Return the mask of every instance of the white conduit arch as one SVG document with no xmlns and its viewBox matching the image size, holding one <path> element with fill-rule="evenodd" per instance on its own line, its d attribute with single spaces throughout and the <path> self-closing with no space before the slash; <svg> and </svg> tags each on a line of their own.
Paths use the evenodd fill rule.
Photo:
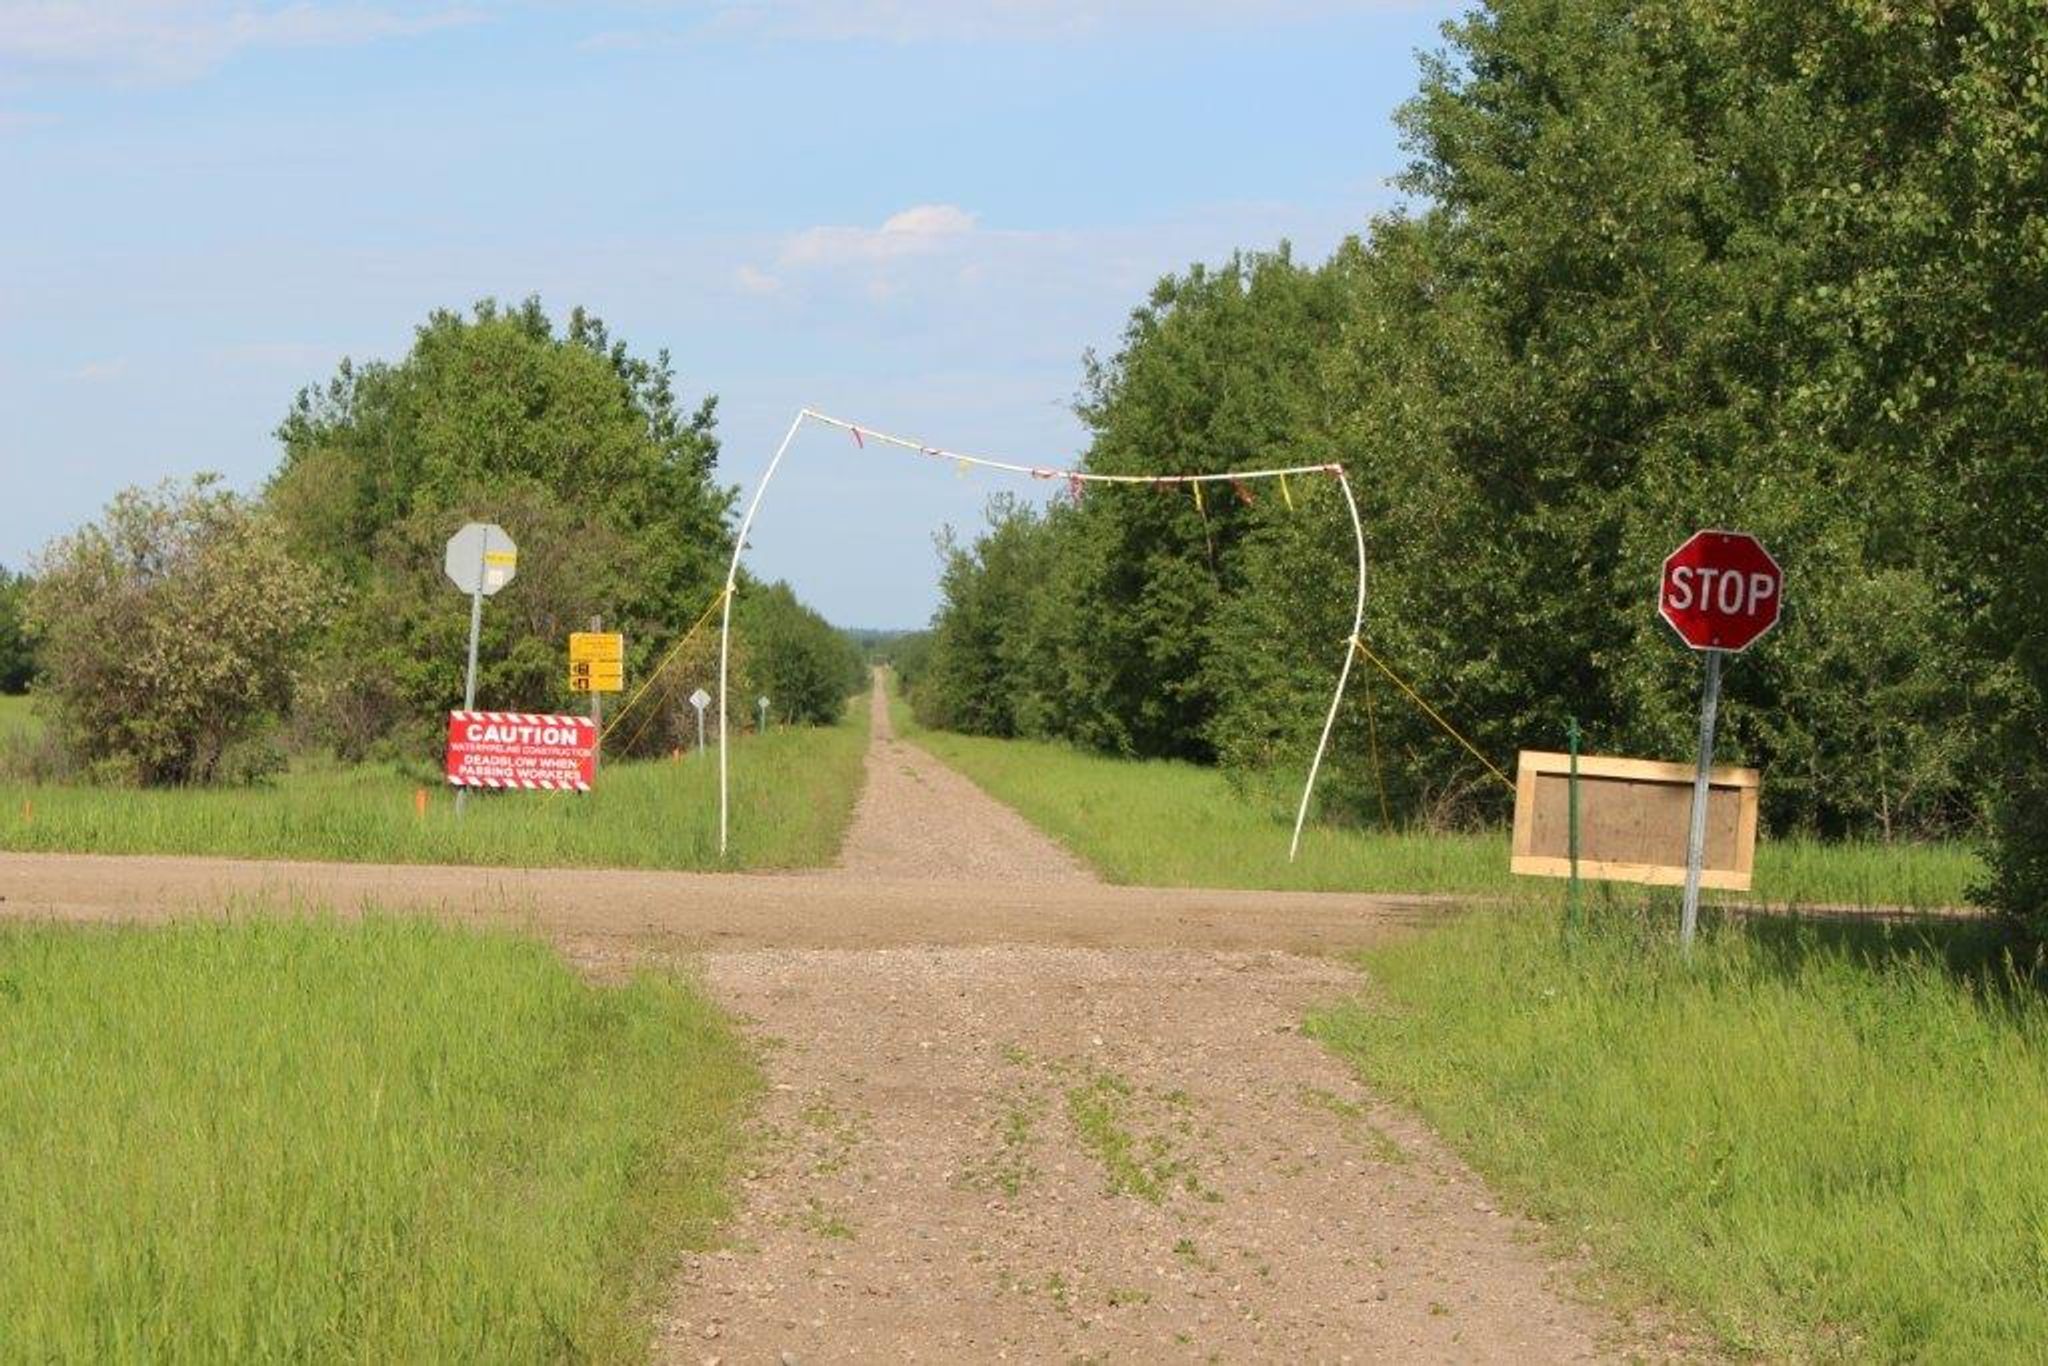
<svg viewBox="0 0 2048 1366">
<path fill-rule="evenodd" d="M 1290 843 L 1289 862 L 1297 855 L 1311 799 L 1348 683 L 1363 624 L 1366 590 L 1367 563 L 1361 516 L 1343 465 L 1321 464 L 1207 474 L 1151 475 L 1117 475 L 1021 464 L 959 453 L 920 443 L 805 408 L 792 421 L 753 494 L 736 537 L 723 593 L 720 636 L 718 697 L 719 719 L 719 828 L 721 856 L 727 852 L 729 825 L 729 766 L 727 734 L 730 621 L 741 555 L 767 489 L 804 422 L 811 421 L 850 433 L 863 448 L 868 438 L 915 453 L 964 465 L 1026 475 L 1034 478 L 1066 480 L 1069 484 L 1192 485 L 1284 478 L 1290 475 L 1332 474 L 1337 479 L 1353 529 L 1356 555 L 1354 618 L 1336 685 L 1304 785 Z"/>
</svg>

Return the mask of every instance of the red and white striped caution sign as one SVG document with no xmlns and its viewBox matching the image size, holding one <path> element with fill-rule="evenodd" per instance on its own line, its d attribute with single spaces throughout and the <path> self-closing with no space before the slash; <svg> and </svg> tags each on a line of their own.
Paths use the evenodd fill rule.
<svg viewBox="0 0 2048 1366">
<path fill-rule="evenodd" d="M 446 758 L 446 780 L 457 787 L 588 792 L 593 782 L 598 742 L 597 726 L 584 716 L 457 710 L 450 713 Z"/>
</svg>

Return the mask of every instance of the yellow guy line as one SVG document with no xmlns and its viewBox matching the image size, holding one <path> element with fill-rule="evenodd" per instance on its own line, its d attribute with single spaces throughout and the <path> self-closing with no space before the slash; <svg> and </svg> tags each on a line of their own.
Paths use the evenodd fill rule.
<svg viewBox="0 0 2048 1366">
<path fill-rule="evenodd" d="M 646 679 L 614 716 L 604 730 L 603 736 L 607 737 L 613 733 L 683 648 L 719 608 L 729 590 L 721 589 L 704 612 L 648 674 Z"/>
<path fill-rule="evenodd" d="M 1513 792 L 1514 784 L 1507 774 L 1486 757 L 1471 741 L 1458 731 L 1403 680 L 1355 635 L 1350 642 L 1365 658 L 1376 666 L 1441 728 L 1447 734 L 1457 741 L 1491 773 Z"/>
</svg>

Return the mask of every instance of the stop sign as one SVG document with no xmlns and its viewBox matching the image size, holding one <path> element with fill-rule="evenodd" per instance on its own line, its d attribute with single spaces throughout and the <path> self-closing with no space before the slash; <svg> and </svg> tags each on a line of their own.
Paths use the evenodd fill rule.
<svg viewBox="0 0 2048 1366">
<path fill-rule="evenodd" d="M 1702 529 L 1673 551 L 1664 562 L 1658 611 L 1693 650 L 1743 651 L 1777 622 L 1780 612 L 1783 576 L 1781 568 L 1754 536 L 1739 532 Z"/>
</svg>

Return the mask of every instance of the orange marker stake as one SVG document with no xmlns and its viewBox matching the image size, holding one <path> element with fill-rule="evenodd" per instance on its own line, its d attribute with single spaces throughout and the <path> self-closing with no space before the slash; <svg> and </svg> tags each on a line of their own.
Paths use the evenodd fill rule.
<svg viewBox="0 0 2048 1366">
<path fill-rule="evenodd" d="M 25 823 L 33 823 L 34 813 L 32 800 L 24 799 L 22 806 L 22 818 Z"/>
<path fill-rule="evenodd" d="M 423 820 L 427 814 L 428 804 L 428 793 L 426 788 L 420 787 L 416 789 L 414 801 L 416 816 Z"/>
</svg>

